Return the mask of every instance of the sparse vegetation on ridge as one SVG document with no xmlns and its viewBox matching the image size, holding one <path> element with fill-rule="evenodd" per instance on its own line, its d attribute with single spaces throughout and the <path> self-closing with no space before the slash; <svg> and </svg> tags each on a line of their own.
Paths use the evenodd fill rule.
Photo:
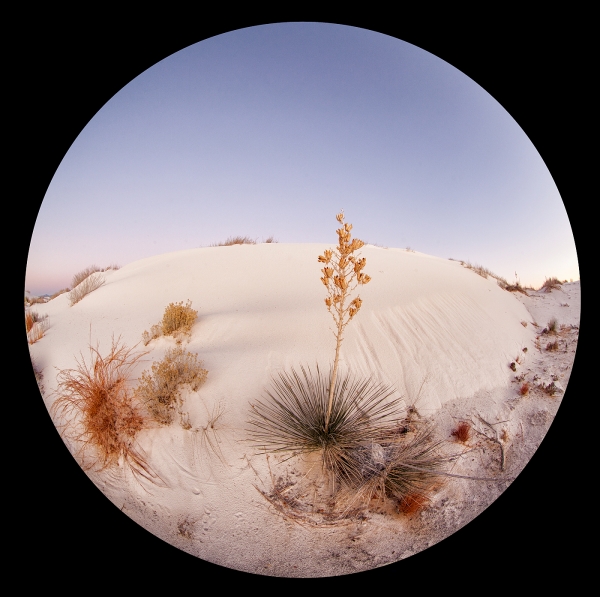
<svg viewBox="0 0 600 597">
<path fill-rule="evenodd" d="M 100 273 L 102 270 L 96 266 L 91 266 L 74 275 L 72 282 L 72 289 L 69 293 L 70 306 L 74 306 L 86 296 L 95 290 L 101 287 L 105 282 L 105 278 Z"/>
<path fill-rule="evenodd" d="M 211 247 L 224 246 L 229 246 L 245 244 L 258 244 L 257 239 L 254 239 L 247 236 L 233 236 L 228 238 L 224 241 L 210 244 Z M 274 236 L 270 236 L 261 242 L 266 243 L 278 243 Z"/>
</svg>

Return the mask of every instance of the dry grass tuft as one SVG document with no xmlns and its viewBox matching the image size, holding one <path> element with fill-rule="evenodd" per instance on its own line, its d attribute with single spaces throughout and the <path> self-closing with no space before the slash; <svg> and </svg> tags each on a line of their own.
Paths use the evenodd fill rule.
<svg viewBox="0 0 600 597">
<path fill-rule="evenodd" d="M 555 342 L 549 342 L 546 346 L 546 350 L 549 351 L 556 351 L 559 349 L 559 345 L 558 340 L 553 341 Z"/>
<path fill-rule="evenodd" d="M 273 237 L 275 236 L 269 236 L 268 238 L 263 241 L 263 242 L 268 244 L 273 243 L 277 243 L 278 241 Z"/>
<path fill-rule="evenodd" d="M 73 289 L 77 286 L 87 278 L 91 276 L 92 274 L 104 271 L 96 265 L 92 265 L 78 272 L 73 276 L 71 286 Z"/>
<path fill-rule="evenodd" d="M 144 345 L 146 345 L 152 340 L 161 336 L 161 335 L 174 337 L 179 343 L 184 336 L 189 336 L 191 332 L 191 328 L 197 316 L 197 311 L 191 308 L 191 302 L 189 298 L 185 306 L 182 301 L 177 303 L 170 303 L 166 308 L 161 323 L 151 327 L 150 332 L 146 331 L 142 334 Z"/>
<path fill-rule="evenodd" d="M 43 393 L 44 389 L 43 383 L 43 374 L 37 363 L 33 357 L 31 357 L 31 361 L 33 370 L 37 384 L 41 393 Z"/>
<path fill-rule="evenodd" d="M 58 396 L 52 407 L 53 413 L 61 416 L 63 420 L 59 425 L 65 435 L 74 442 L 84 470 L 97 469 L 118 466 L 120 462 L 128 465 L 136 476 L 155 482 L 159 478 L 151 469 L 136 442 L 136 435 L 147 426 L 148 420 L 129 388 L 129 374 L 133 368 L 146 353 L 137 353 L 113 338 L 111 348 L 106 356 L 102 356 L 98 347 L 90 347 L 90 363 L 86 363 L 82 355 L 75 369 L 60 370 L 57 377 L 59 383 L 56 392 Z"/>
<path fill-rule="evenodd" d="M 464 443 L 468 441 L 470 437 L 471 433 L 471 424 L 465 421 L 461 421 L 457 426 L 452 432 L 451 435 L 455 437 L 460 442 Z"/>
<path fill-rule="evenodd" d="M 398 511 L 403 514 L 410 515 L 417 513 L 429 504 L 429 498 L 424 494 L 415 493 L 406 495 L 401 498 L 398 503 Z"/>
<path fill-rule="evenodd" d="M 208 371 L 201 367 L 202 363 L 197 361 L 197 355 L 186 351 L 179 346 L 167 351 L 163 360 L 153 364 L 151 373 L 143 372 L 139 384 L 135 391 L 136 396 L 144 403 L 148 411 L 154 420 L 163 425 L 169 425 L 173 420 L 177 410 L 180 415 L 182 425 L 187 428 L 185 416 L 181 411 L 180 388 L 187 383 L 195 392 L 206 379 Z"/>
<path fill-rule="evenodd" d="M 408 505 L 414 496 L 425 496 L 442 483 L 447 460 L 439 450 L 443 442 L 435 440 L 432 426 L 424 426 L 408 434 L 398 433 L 379 442 L 363 446 L 347 454 L 348 459 L 354 461 L 352 467 L 355 473 L 351 486 L 363 503 L 367 503 L 376 495 L 389 499 L 395 500 L 401 505 L 403 501 Z"/>
<path fill-rule="evenodd" d="M 71 288 L 67 287 L 58 291 L 50 296 L 49 300 L 51 300 L 67 292 L 70 292 Z"/>
<path fill-rule="evenodd" d="M 29 344 L 33 344 L 42 338 L 49 327 L 48 315 L 40 315 L 36 312 L 29 309 L 25 313 L 25 324 L 28 342 Z"/>
<path fill-rule="evenodd" d="M 560 289 L 563 283 L 555 277 L 546 278 L 544 284 L 540 288 L 540 290 L 544 290 L 544 292 L 550 292 L 554 289 Z"/>
<path fill-rule="evenodd" d="M 253 239 L 247 236 L 231 236 L 233 237 L 228 237 L 225 241 L 211 244 L 210 247 L 223 246 L 229 246 L 245 244 L 256 244 L 256 239 Z M 269 242 L 273 242 L 272 240 Z"/>
<path fill-rule="evenodd" d="M 77 285 L 73 284 L 73 288 L 69 293 L 70 306 L 73 306 L 80 301 L 86 296 L 95 290 L 101 287 L 105 282 L 105 278 L 99 273 L 95 272 L 91 272 L 82 279 Z"/>
<path fill-rule="evenodd" d="M 523 396 L 528 395 L 530 390 L 530 386 L 529 382 L 523 382 L 519 390 L 521 396 Z"/>
</svg>

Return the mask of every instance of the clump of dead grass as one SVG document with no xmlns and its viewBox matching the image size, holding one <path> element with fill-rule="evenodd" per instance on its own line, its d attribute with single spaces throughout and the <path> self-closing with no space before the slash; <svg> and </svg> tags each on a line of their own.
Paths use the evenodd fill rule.
<svg viewBox="0 0 600 597">
<path fill-rule="evenodd" d="M 530 386 L 529 382 L 525 381 L 526 382 L 523 382 L 519 389 L 519 392 L 521 396 L 523 396 L 528 395 L 530 390 Z"/>
<path fill-rule="evenodd" d="M 186 428 L 190 428 L 185 415 L 181 410 L 182 404 L 180 392 L 183 385 L 188 384 L 195 392 L 206 379 L 208 371 L 202 368 L 202 362 L 197 360 L 197 355 L 186 351 L 180 346 L 168 350 L 162 360 L 152 365 L 151 372 L 143 372 L 138 386 L 135 391 L 136 396 L 144 403 L 148 411 L 154 420 L 163 425 L 169 425 L 174 419 L 175 413 L 179 412 L 182 425 Z"/>
<path fill-rule="evenodd" d="M 56 292 L 50 296 L 49 300 L 52 300 L 57 297 L 67 292 L 70 292 L 71 288 L 67 287 Z"/>
<path fill-rule="evenodd" d="M 151 469 L 142 451 L 137 444 L 136 437 L 148 424 L 148 418 L 129 386 L 131 371 L 146 353 L 138 353 L 113 338 L 111 348 L 104 357 L 98 347 L 89 347 L 90 354 L 89 363 L 82 356 L 75 369 L 60 370 L 57 376 L 58 384 L 56 392 L 57 398 L 52 406 L 52 412 L 61 417 L 58 426 L 67 438 L 72 440 L 84 470 L 100 470 L 117 466 L 121 463 L 128 465 L 136 477 L 156 482 L 158 477 Z"/>
<path fill-rule="evenodd" d="M 546 348 L 547 351 L 556 351 L 559 349 L 559 345 L 558 340 L 555 340 L 555 341 L 547 343 Z"/>
<path fill-rule="evenodd" d="M 32 355 L 31 360 L 32 366 L 35 378 L 39 389 L 42 394 L 44 390 L 43 381 L 43 374 L 42 370 L 38 365 L 36 361 Z"/>
<path fill-rule="evenodd" d="M 42 338 L 49 327 L 49 320 L 47 314 L 41 315 L 31 309 L 27 309 L 25 313 L 25 325 L 28 342 L 29 344 L 33 344 Z"/>
<path fill-rule="evenodd" d="M 466 443 L 469 439 L 471 435 L 471 426 L 469 422 L 465 421 L 461 421 L 452 432 L 451 435 L 457 439 L 460 443 Z"/>
<path fill-rule="evenodd" d="M 552 291 L 554 289 L 560 289 L 563 283 L 555 277 L 546 278 L 540 289 L 547 293 Z"/>
<path fill-rule="evenodd" d="M 89 271 L 93 268 L 87 268 L 87 269 L 74 276 L 72 289 L 69 293 L 70 306 L 74 306 L 86 296 L 95 290 L 101 287 L 105 282 L 105 278 L 97 271 L 99 270 Z M 76 285 L 75 281 L 81 279 Z"/>
<path fill-rule="evenodd" d="M 142 335 L 144 345 L 146 345 L 152 340 L 161 336 L 172 336 L 180 343 L 182 338 L 191 334 L 191 328 L 197 316 L 198 311 L 191 308 L 191 302 L 189 298 L 185 306 L 182 301 L 177 303 L 170 303 L 166 308 L 161 322 L 151 327 L 150 332 L 144 331 Z"/>
<path fill-rule="evenodd" d="M 225 241 L 214 243 L 210 245 L 211 247 L 222 246 L 229 246 L 245 244 L 256 244 L 257 240 L 251 238 L 247 236 L 241 236 L 232 236 L 228 237 Z"/>
</svg>

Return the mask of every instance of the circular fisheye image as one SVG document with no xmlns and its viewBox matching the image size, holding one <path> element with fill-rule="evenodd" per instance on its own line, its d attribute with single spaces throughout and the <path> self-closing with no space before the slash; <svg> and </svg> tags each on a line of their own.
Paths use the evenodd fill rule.
<svg viewBox="0 0 600 597">
<path fill-rule="evenodd" d="M 312 578 L 339 576 L 378 569 L 428 550 L 472 522 L 511 486 L 535 454 L 557 414 L 572 371 L 579 334 L 581 300 L 578 259 L 568 215 L 550 171 L 522 128 L 486 90 L 447 62 L 414 45 L 368 29 L 324 23 L 296 22 L 253 26 L 211 37 L 172 54 L 134 78 L 99 110 L 69 148 L 48 187 L 33 230 L 25 275 L 25 327 L 32 365 L 44 405 L 69 452 L 97 488 L 125 516 L 156 537 L 195 558 L 232 570 L 273 577 Z"/>
</svg>

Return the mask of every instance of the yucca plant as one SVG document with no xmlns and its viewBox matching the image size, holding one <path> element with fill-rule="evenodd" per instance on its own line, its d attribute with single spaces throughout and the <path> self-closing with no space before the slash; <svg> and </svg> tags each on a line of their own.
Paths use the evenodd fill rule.
<svg viewBox="0 0 600 597">
<path fill-rule="evenodd" d="M 351 238 L 352 225 L 343 222 L 345 216 L 341 213 L 335 217 L 343 226 L 337 230 L 338 245 L 317 258 L 324 265 L 321 280 L 329 292 L 324 302 L 334 319 L 336 341 L 334 361 L 327 376 L 316 366 L 316 373 L 302 366 L 299 373 L 293 368 L 290 373 L 282 372 L 273 381 L 272 390 L 267 391 L 267 399 L 254 404 L 249 431 L 253 442 L 267 452 L 291 451 L 301 453 L 320 452 L 324 468 L 341 481 L 352 483 L 355 476 L 352 460 L 346 456 L 350 452 L 390 434 L 402 417 L 398 397 L 394 398 L 395 390 L 390 386 L 374 381 L 371 377 L 363 378 L 339 371 L 339 356 L 345 328 L 361 307 L 362 299 L 350 296 L 356 287 L 369 282 L 370 277 L 362 272 L 367 261 L 356 253 L 364 244 L 361 240 Z"/>
<path fill-rule="evenodd" d="M 344 216 L 343 211 L 335 217 L 343 226 L 336 231 L 338 238 L 338 244 L 336 248 L 327 250 L 318 257 L 318 261 L 324 263 L 322 282 L 327 287 L 328 295 L 325 299 L 325 303 L 334 320 L 336 342 L 334 362 L 329 389 L 329 394 L 325 427 L 327 431 L 333 406 L 334 391 L 338 369 L 339 359 L 344 330 L 351 319 L 357 314 L 361 307 L 362 301 L 358 295 L 350 301 L 350 294 L 359 285 L 367 284 L 372 278 L 361 271 L 366 263 L 366 258 L 360 258 L 356 252 L 364 246 L 364 241 L 357 239 L 351 239 L 352 224 L 344 223 Z"/>
<path fill-rule="evenodd" d="M 348 453 L 374 441 L 379 441 L 396 430 L 400 419 L 396 401 L 389 401 L 396 391 L 390 386 L 375 382 L 369 378 L 364 379 L 345 373 L 337 377 L 331 405 L 329 409 L 331 371 L 327 376 L 316 367 L 316 374 L 301 365 L 299 374 L 293 367 L 291 373 L 281 372 L 273 382 L 273 389 L 266 392 L 268 401 L 259 401 L 253 405 L 250 434 L 254 443 L 262 447 L 265 452 L 281 452 L 288 451 L 302 453 L 320 452 L 325 469 L 334 473 L 338 479 L 350 483 L 356 478 L 353 462 Z"/>
</svg>

